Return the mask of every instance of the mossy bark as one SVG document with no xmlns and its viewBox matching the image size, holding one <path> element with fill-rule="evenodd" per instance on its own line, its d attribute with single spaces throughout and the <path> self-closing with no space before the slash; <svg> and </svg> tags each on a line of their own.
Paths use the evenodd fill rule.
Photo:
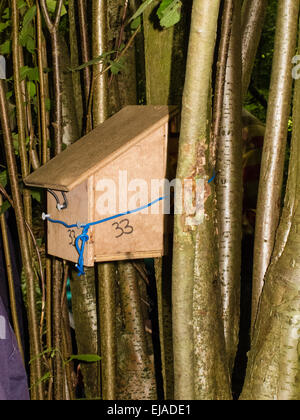
<svg viewBox="0 0 300 420">
<path fill-rule="evenodd" d="M 146 100 L 148 105 L 166 105 L 170 103 L 170 96 L 172 88 L 172 62 L 174 31 L 174 27 L 164 30 L 160 27 L 156 12 L 160 1 L 154 1 L 151 6 L 147 8 L 144 14 L 144 47 L 145 59 L 146 81 Z M 164 390 L 164 395 L 166 399 L 172 399 L 174 395 L 174 389 L 172 329 L 171 275 L 166 276 L 166 258 L 155 259 L 155 272 L 158 303 L 158 314 L 161 352 L 162 371 Z M 157 60 L 152 60 L 154 55 Z"/>
<path fill-rule="evenodd" d="M 154 105 L 161 105 L 169 103 L 169 99 L 171 87 L 172 65 L 173 38 L 174 36 L 174 27 L 164 30 L 160 27 L 158 18 L 156 12 L 160 2 L 159 0 L 154 0 L 144 13 L 144 29 L 145 51 L 146 85 L 146 93 L 147 103 Z M 152 60 L 154 56 L 156 60 Z"/>
</svg>

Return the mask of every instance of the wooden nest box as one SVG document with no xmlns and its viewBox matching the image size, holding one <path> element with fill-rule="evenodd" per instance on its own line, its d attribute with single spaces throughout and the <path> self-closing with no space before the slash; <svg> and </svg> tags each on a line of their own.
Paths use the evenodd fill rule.
<svg viewBox="0 0 300 420">
<path fill-rule="evenodd" d="M 168 139 L 170 131 L 175 132 L 178 112 L 174 107 L 160 106 L 128 106 L 112 117 L 26 178 L 24 183 L 29 186 L 47 189 L 48 244 L 48 254 L 76 263 L 82 248 L 81 263 L 85 266 L 92 266 L 97 262 L 158 257 L 163 256 L 165 251 L 164 188 L 162 182 L 156 193 L 153 181 L 167 178 Z"/>
</svg>

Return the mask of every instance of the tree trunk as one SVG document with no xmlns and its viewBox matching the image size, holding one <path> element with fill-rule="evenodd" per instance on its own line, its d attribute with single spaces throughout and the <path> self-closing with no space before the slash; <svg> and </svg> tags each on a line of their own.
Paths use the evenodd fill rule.
<svg viewBox="0 0 300 420">
<path fill-rule="evenodd" d="M 297 34 L 299 0 L 279 0 L 278 5 L 278 12 L 272 74 L 268 106 L 268 110 L 261 169 L 257 207 L 254 254 L 253 288 L 252 299 L 252 333 L 254 326 L 260 297 L 263 286 L 265 274 L 269 265 L 271 256 L 274 246 L 275 237 L 278 226 L 281 204 L 281 196 L 285 153 L 292 88 L 292 59 L 295 53 Z"/>
<path fill-rule="evenodd" d="M 219 286 L 216 282 L 217 276 L 217 268 L 214 231 L 215 212 L 214 203 L 215 197 L 213 188 L 207 184 L 212 172 L 209 162 L 209 147 L 208 124 L 210 117 L 208 113 L 211 75 L 220 5 L 219 1 L 208 2 L 203 0 L 194 0 L 193 7 L 185 86 L 184 90 L 177 176 L 182 182 L 186 179 L 204 179 L 205 189 L 204 217 L 198 226 L 187 224 L 191 215 L 185 211 L 180 215 L 175 215 L 173 265 L 173 331 L 175 390 L 175 399 L 211 399 L 213 394 L 216 398 L 230 398 L 228 368 L 222 363 L 220 364 L 211 357 L 213 351 L 220 355 L 224 355 L 224 335 L 221 320 L 218 316 Z M 194 196 L 185 196 L 185 201 L 193 202 Z M 214 332 L 212 338 L 210 328 L 213 324 Z M 209 259 L 205 249 L 211 250 Z M 216 297 L 212 302 L 207 295 Z M 216 382 L 222 386 L 212 387 Z M 201 243 L 207 244 L 204 248 Z"/>
<path fill-rule="evenodd" d="M 240 19 L 241 5 L 240 0 L 234 0 L 233 5 L 233 19 L 226 70 L 222 118 L 219 134 L 217 153 L 217 203 L 219 246 L 219 268 L 221 283 L 223 310 L 223 317 L 226 349 L 230 372 L 232 372 L 238 343 L 239 333 L 240 301 L 241 246 L 242 232 L 242 111 L 241 88 L 242 73 L 241 68 L 241 56 Z"/>
<path fill-rule="evenodd" d="M 107 119 L 108 115 L 108 105 L 107 73 L 101 74 L 105 67 L 104 63 L 101 63 L 93 66 L 93 72 L 93 125 L 96 127 Z M 97 58 L 107 51 L 107 0 L 93 0 L 92 7 L 93 31 L 93 45 L 92 43 L 93 58 Z"/>
<path fill-rule="evenodd" d="M 174 27 L 164 30 L 160 29 L 158 18 L 156 15 L 156 11 L 160 2 L 159 0 L 153 0 L 151 7 L 148 7 L 144 13 L 144 28 L 145 50 L 146 80 L 146 95 L 148 104 L 157 105 L 169 104 L 169 100 L 171 88 L 172 64 L 173 39 L 174 35 Z M 154 56 L 156 60 L 152 60 Z"/>
<path fill-rule="evenodd" d="M 99 354 L 100 345 L 99 343 L 98 328 L 97 305 L 97 296 L 95 282 L 94 268 L 85 268 L 86 275 L 79 278 L 77 272 L 72 271 L 71 289 L 72 293 L 72 307 L 75 325 L 76 339 L 79 354 Z M 82 363 L 81 368 L 84 380 L 85 395 L 87 399 L 96 399 L 100 398 L 100 363 L 90 363 L 86 364 Z"/>
<path fill-rule="evenodd" d="M 242 36 L 242 65 L 243 69 L 242 88 L 242 98 L 246 96 L 249 86 L 252 72 L 256 56 L 257 50 L 260 40 L 268 4 L 268 0 L 246 0 L 243 1 L 242 14 L 242 26 L 241 30 Z"/>
<path fill-rule="evenodd" d="M 116 392 L 117 356 L 116 329 L 116 268 L 115 264 L 98 264 L 99 297 L 100 317 L 99 325 L 101 334 L 101 351 L 102 359 L 101 363 L 102 369 L 102 396 L 103 400 L 116 400 Z"/>
<path fill-rule="evenodd" d="M 245 383 L 241 399 L 262 400 L 299 400 L 300 394 L 299 336 L 300 326 L 300 285 L 299 281 L 300 271 L 299 253 L 300 245 L 300 208 L 298 200 L 300 189 L 300 83 L 297 79 L 295 88 L 294 101 L 293 133 L 289 174 L 284 209 L 281 219 L 271 264 L 267 272 L 253 337 Z"/>
</svg>

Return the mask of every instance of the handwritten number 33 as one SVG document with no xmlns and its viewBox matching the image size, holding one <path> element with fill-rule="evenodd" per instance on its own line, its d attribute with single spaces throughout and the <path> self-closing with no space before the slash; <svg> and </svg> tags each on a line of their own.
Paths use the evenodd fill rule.
<svg viewBox="0 0 300 420">
<path fill-rule="evenodd" d="M 116 226 L 115 229 L 117 231 L 121 231 L 119 232 L 121 233 L 114 238 L 119 238 L 124 235 L 124 234 L 129 235 L 133 233 L 134 229 L 130 224 L 129 226 L 129 221 L 128 219 L 124 219 L 118 223 L 118 222 L 112 224 L 112 226 Z M 124 226 L 120 226 L 125 223 L 127 224 Z"/>
</svg>

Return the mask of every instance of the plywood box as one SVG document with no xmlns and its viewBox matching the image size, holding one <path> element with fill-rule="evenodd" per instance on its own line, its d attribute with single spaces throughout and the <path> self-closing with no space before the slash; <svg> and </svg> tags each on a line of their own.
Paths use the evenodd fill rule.
<svg viewBox="0 0 300 420">
<path fill-rule="evenodd" d="M 174 107 L 160 106 L 129 106 L 119 112 L 25 179 L 25 185 L 47 189 L 48 239 L 48 254 L 70 261 L 77 262 L 82 245 L 82 233 L 86 234 L 83 259 L 85 266 L 93 266 L 95 262 L 143 258 L 158 257 L 164 254 L 165 219 L 164 212 L 164 188 L 162 180 L 166 179 L 169 130 L 174 128 L 179 113 Z M 56 195 L 60 202 L 64 201 L 62 191 L 67 199 L 67 207 L 62 210 L 58 210 Z M 95 224 L 103 219 L 107 221 Z M 85 229 L 86 224 L 92 224 Z"/>
</svg>

